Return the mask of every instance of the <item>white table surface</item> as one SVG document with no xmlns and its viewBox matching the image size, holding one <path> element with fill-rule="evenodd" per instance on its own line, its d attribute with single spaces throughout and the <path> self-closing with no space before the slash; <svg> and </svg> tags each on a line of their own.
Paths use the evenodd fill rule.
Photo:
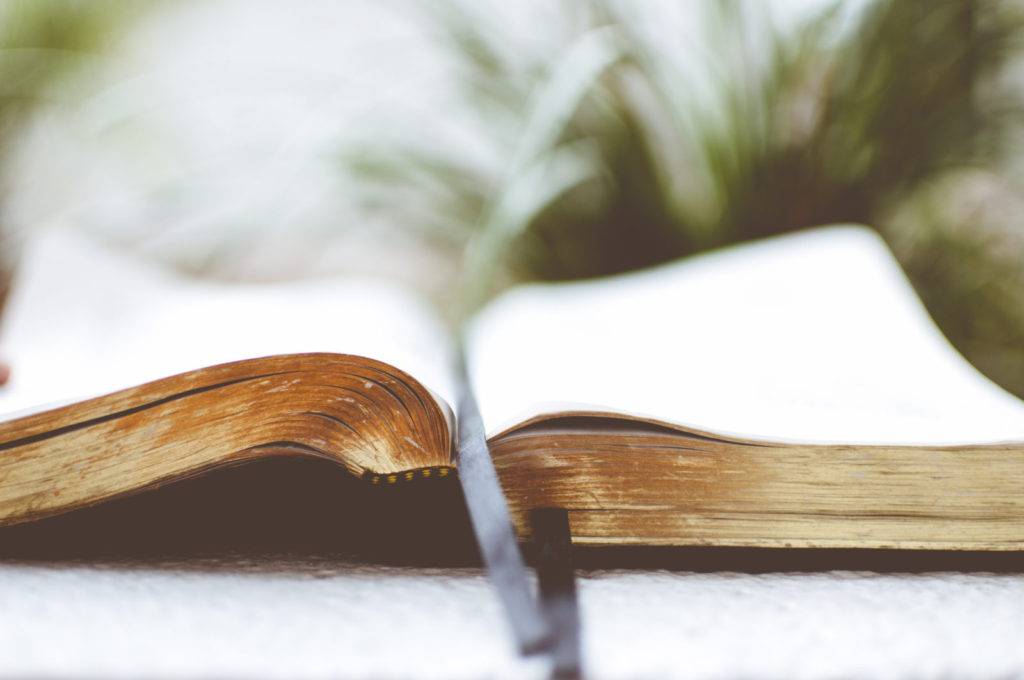
<svg viewBox="0 0 1024 680">
<path fill-rule="evenodd" d="M 492 591 L 478 570 L 392 567 L 336 559 L 232 558 L 173 561 L 5 561 L 0 564 L 0 674 L 4 677 L 431 677 L 436 678 L 545 677 L 545 663 L 517 659 Z M 984 573 L 883 574 L 860 572 L 743 574 L 620 569 L 584 571 L 579 582 L 587 676 L 600 678 L 665 677 L 692 678 L 933 677 L 986 678 L 1024 677 L 1024 575 Z"/>
</svg>

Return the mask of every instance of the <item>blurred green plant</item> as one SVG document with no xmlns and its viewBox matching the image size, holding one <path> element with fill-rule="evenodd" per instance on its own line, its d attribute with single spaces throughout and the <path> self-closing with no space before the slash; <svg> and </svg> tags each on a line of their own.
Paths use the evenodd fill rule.
<svg viewBox="0 0 1024 680">
<path fill-rule="evenodd" d="M 760 3 L 733 1 L 689 5 L 704 27 L 705 42 L 695 45 L 684 36 L 658 41 L 632 12 L 602 4 L 565 3 L 559 21 L 565 35 L 543 51 L 510 44 L 503 28 L 453 5 L 432 15 L 441 45 L 449 49 L 469 111 L 478 117 L 491 153 L 472 157 L 455 150 L 406 145 L 365 147 L 345 153 L 345 169 L 360 184 L 367 207 L 431 235 L 455 254 L 465 248 L 473 306 L 511 279 L 587 277 L 634 269 L 723 244 L 823 224 L 853 221 L 875 226 L 889 241 L 939 325 L 971 361 L 1003 385 L 1024 397 L 1024 226 L 1004 209 L 1023 206 L 1021 185 L 1012 161 L 1024 143 L 1020 76 L 1024 18 L 1020 4 L 995 0 L 877 0 L 851 12 L 837 2 L 784 31 L 777 28 Z M 986 182 L 998 188 L 966 213 L 960 200 Z"/>
<path fill-rule="evenodd" d="M 0 4 L 0 199 L 5 189 L 4 175 L 9 159 L 32 117 L 39 108 L 67 98 L 70 78 L 78 75 L 101 56 L 121 25 L 129 18 L 137 15 L 146 3 L 136 0 L 3 0 Z"/>
<path fill-rule="evenodd" d="M 55 88 L 101 54 L 122 22 L 139 10 L 140 3 L 128 0 L 5 0 L 0 5 L 0 136 L 0 149 L 7 148 L 13 134 L 34 108 L 56 96 Z"/>
</svg>

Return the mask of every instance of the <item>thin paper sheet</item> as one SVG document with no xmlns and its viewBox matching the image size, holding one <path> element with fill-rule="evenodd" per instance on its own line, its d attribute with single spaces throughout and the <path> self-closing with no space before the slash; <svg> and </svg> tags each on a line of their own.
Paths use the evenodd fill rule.
<svg viewBox="0 0 1024 680">
<path fill-rule="evenodd" d="M 489 433 L 539 413 L 555 413 L 572 404 L 586 410 L 625 412 L 719 433 L 774 440 L 831 443 L 900 444 L 955 444 L 1024 440 L 1024 404 L 980 374 L 950 344 L 934 324 L 883 241 L 866 227 L 829 227 L 744 245 L 637 273 L 588 282 L 526 286 L 507 293 L 484 310 L 470 330 L 470 372 Z"/>
<path fill-rule="evenodd" d="M 0 391 L 0 413 L 17 414 L 27 409 L 95 396 L 174 374 L 224 362 L 283 353 L 332 352 L 362 355 L 383 361 L 408 372 L 449 403 L 454 403 L 453 352 L 445 328 L 425 303 L 403 289 L 378 281 L 351 279 L 324 279 L 267 284 L 227 284 L 186 279 L 67 231 L 43 233 L 30 246 L 13 287 L 0 337 L 0 353 L 12 366 L 12 381 Z"/>
</svg>

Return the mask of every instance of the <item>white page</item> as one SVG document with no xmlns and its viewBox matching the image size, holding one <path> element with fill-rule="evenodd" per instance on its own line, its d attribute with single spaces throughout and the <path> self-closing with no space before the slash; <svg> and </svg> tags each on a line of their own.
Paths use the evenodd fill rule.
<svg viewBox="0 0 1024 680">
<path fill-rule="evenodd" d="M 597 410 L 621 411 L 726 434 L 777 440 L 834 443 L 948 444 L 1024 440 L 1024 403 L 997 387 L 965 361 L 940 333 L 882 240 L 864 227 L 829 227 L 744 245 L 637 273 L 588 282 L 526 286 L 509 292 L 485 308 L 470 328 L 470 372 L 488 431 L 492 433 L 518 420 L 556 407 L 539 402 L 592 406 Z"/>
<path fill-rule="evenodd" d="M 326 279 L 267 284 L 222 284 L 181 277 L 70 232 L 54 231 L 38 235 L 28 248 L 13 285 L 0 334 L 0 354 L 12 365 L 12 381 L 0 391 L 0 413 L 15 415 L 28 408 L 94 396 L 196 368 L 239 359 L 298 352 L 338 352 L 372 357 L 403 369 L 452 404 L 451 346 L 445 329 L 423 301 L 400 288 L 372 280 Z"/>
</svg>

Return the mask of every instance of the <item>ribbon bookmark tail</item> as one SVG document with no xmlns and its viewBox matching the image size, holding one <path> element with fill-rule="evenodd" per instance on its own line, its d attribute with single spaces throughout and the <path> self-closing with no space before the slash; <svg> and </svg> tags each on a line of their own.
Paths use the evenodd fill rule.
<svg viewBox="0 0 1024 680">
<path fill-rule="evenodd" d="M 572 680 L 583 677 L 581 664 L 580 618 L 572 552 L 571 535 L 567 510 L 560 508 L 535 508 L 531 513 L 534 547 L 536 551 L 537 569 L 542 607 L 554 635 L 551 650 L 553 665 L 553 677 L 559 680 Z"/>
<path fill-rule="evenodd" d="M 481 416 L 467 376 L 465 358 L 460 356 L 461 381 L 457 408 L 458 426 L 458 477 L 463 490 L 472 525 L 488 575 L 501 601 L 521 653 L 530 654 L 545 650 L 549 643 L 549 628 L 532 590 L 526 567 L 517 542 L 506 501 L 491 458 Z"/>
</svg>

